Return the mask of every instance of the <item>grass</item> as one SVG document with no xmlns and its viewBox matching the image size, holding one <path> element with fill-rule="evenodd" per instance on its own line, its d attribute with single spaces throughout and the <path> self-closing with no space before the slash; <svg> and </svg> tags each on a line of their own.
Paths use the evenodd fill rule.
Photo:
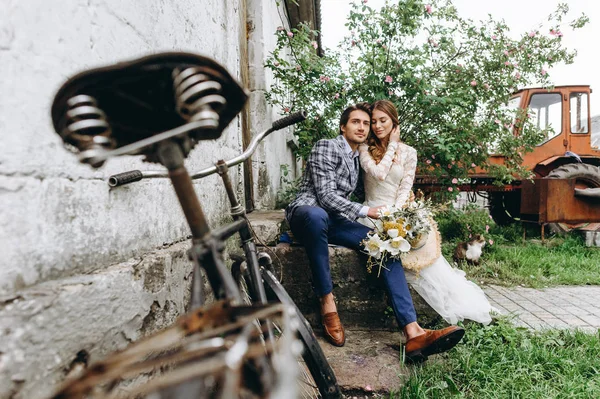
<svg viewBox="0 0 600 399">
<path fill-rule="evenodd" d="M 486 245 L 479 265 L 460 264 L 460 268 L 466 271 L 468 277 L 480 283 L 508 286 L 520 285 L 537 288 L 560 285 L 600 285 L 600 249 L 585 247 L 583 239 L 576 236 L 554 237 L 547 239 L 543 245 L 539 239 L 530 239 L 523 242 L 520 238 L 515 242 L 497 239 L 494 245 Z M 450 260 L 456 243 L 448 242 L 443 244 L 443 254 Z"/>
<path fill-rule="evenodd" d="M 578 331 L 554 330 L 535 332 L 512 326 L 509 321 L 502 319 L 487 327 L 472 323 L 465 327 L 467 331 L 462 343 L 446 354 L 434 357 L 422 365 L 410 367 L 410 377 L 399 390 L 391 394 L 392 398 L 527 398 L 600 398 L 600 334 L 587 334 Z"/>
</svg>

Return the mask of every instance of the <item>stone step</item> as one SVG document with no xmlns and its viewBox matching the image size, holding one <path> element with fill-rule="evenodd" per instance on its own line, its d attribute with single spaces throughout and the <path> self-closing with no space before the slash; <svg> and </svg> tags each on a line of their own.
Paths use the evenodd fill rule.
<svg viewBox="0 0 600 399">
<path fill-rule="evenodd" d="M 356 251 L 341 247 L 329 247 L 330 264 L 335 297 L 340 317 L 345 326 L 349 328 L 369 328 L 375 330 L 388 330 L 397 331 L 398 327 L 387 299 L 386 289 L 381 278 L 377 277 L 376 273 L 369 274 L 365 268 L 366 257 Z M 272 257 L 276 275 L 304 315 L 315 329 L 320 329 L 318 301 L 312 289 L 311 281 L 312 277 L 307 256 L 303 247 L 299 246 L 280 244 L 275 247 L 258 247 Z M 439 320 L 437 313 L 411 288 L 411 292 L 418 316 L 419 323 L 425 326 L 433 324 Z"/>
<path fill-rule="evenodd" d="M 256 212 L 249 214 L 250 221 L 262 245 L 258 250 L 266 252 L 271 256 L 276 274 L 292 298 L 316 331 L 319 342 L 335 373 L 341 390 L 346 398 L 387 397 L 390 392 L 399 389 L 411 372 L 402 364 L 401 351 L 403 339 L 388 303 L 383 281 L 374 273 L 370 275 L 366 270 L 366 256 L 348 248 L 330 246 L 329 251 L 332 277 L 338 310 L 346 331 L 346 343 L 343 348 L 332 346 L 322 336 L 317 298 L 312 290 L 310 266 L 304 249 L 301 245 L 277 244 L 279 235 L 288 228 L 282 211 Z M 437 322 L 441 319 L 416 292 L 410 289 L 420 324 L 426 327 Z"/>
<path fill-rule="evenodd" d="M 338 311 L 345 326 L 349 328 L 365 328 L 384 330 L 397 330 L 398 328 L 390 307 L 383 282 L 375 273 L 369 274 L 366 270 L 366 257 L 362 254 L 344 247 L 329 246 L 331 272 Z M 317 298 L 313 292 L 311 282 L 312 276 L 305 250 L 301 245 L 276 244 L 281 233 L 287 229 L 283 211 L 253 211 L 248 217 L 260 243 L 268 247 L 259 246 L 259 250 L 267 252 L 271 256 L 276 271 L 284 286 L 312 326 L 319 330 L 320 324 Z M 420 323 L 426 327 L 438 321 L 439 317 L 423 299 L 411 288 L 411 292 Z"/>
<path fill-rule="evenodd" d="M 402 335 L 398 332 L 346 329 L 346 344 L 342 347 L 334 347 L 320 337 L 319 342 L 336 376 L 338 384 L 345 397 L 349 398 L 356 397 L 388 396 L 390 392 L 398 389 L 410 374 L 409 368 L 403 365 L 401 359 L 401 345 Z"/>
</svg>

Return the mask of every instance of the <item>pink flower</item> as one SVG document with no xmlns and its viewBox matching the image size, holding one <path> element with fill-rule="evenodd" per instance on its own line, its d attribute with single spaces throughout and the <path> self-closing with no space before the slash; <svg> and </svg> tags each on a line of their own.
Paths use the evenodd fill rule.
<svg viewBox="0 0 600 399">
<path fill-rule="evenodd" d="M 426 162 L 426 164 L 430 165 L 432 162 L 431 160 L 427 159 Z"/>
<path fill-rule="evenodd" d="M 534 31 L 532 31 L 528 33 L 529 37 L 533 37 L 532 38 L 536 36 L 536 32 Z"/>
<path fill-rule="evenodd" d="M 272 64 L 277 67 L 278 66 L 281 64 L 277 61 L 276 61 Z"/>
<path fill-rule="evenodd" d="M 493 245 L 494 243 L 495 242 L 491 239 L 488 240 L 488 241 L 490 245 Z"/>
<path fill-rule="evenodd" d="M 495 119 L 495 121 L 494 122 L 499 125 L 501 124 L 501 121 L 499 119 Z"/>
<path fill-rule="evenodd" d="M 301 70 L 301 66 L 300 65 L 296 65 L 296 70 L 299 71 Z"/>
<path fill-rule="evenodd" d="M 431 157 L 433 159 L 435 159 L 435 155 L 432 154 Z"/>
<path fill-rule="evenodd" d="M 447 191 L 448 190 L 450 192 L 454 191 L 453 190 L 453 187 L 448 187 Z"/>
<path fill-rule="evenodd" d="M 472 238 L 472 234 L 469 234 L 469 238 Z"/>
<path fill-rule="evenodd" d="M 288 113 L 290 112 L 290 108 L 288 107 L 284 107 L 283 109 L 284 113 Z"/>
<path fill-rule="evenodd" d="M 485 226 L 486 233 L 490 231 L 489 230 L 490 226 L 488 225 Z"/>
<path fill-rule="evenodd" d="M 376 44 L 381 44 L 381 39 L 377 39 L 376 42 Z"/>
<path fill-rule="evenodd" d="M 543 67 L 540 72 L 542 76 L 545 76 L 547 72 Z"/>
<path fill-rule="evenodd" d="M 288 30 L 287 35 L 288 37 L 292 38 L 294 36 L 293 32 L 289 31 Z"/>
<path fill-rule="evenodd" d="M 452 168 L 452 164 L 448 164 L 447 166 L 449 170 L 450 169 Z"/>
<path fill-rule="evenodd" d="M 475 162 L 474 164 L 473 162 L 471 165 L 472 168 L 475 168 L 476 166 Z"/>
<path fill-rule="evenodd" d="M 513 65 L 509 62 L 508 61 L 504 62 L 505 67 L 506 66 L 508 66 Z"/>
<path fill-rule="evenodd" d="M 562 37 L 563 35 L 561 31 L 559 30 L 551 29 L 550 31 L 550 35 L 558 37 Z"/>
<path fill-rule="evenodd" d="M 388 74 L 385 78 L 385 82 L 387 83 L 391 83 L 393 82 L 393 78 L 389 75 Z"/>
<path fill-rule="evenodd" d="M 496 40 L 497 38 L 497 36 L 496 35 L 492 35 L 491 38 L 492 40 Z"/>
<path fill-rule="evenodd" d="M 316 49 L 318 48 L 318 43 L 316 41 L 312 41 L 311 44 L 315 50 Z"/>
<path fill-rule="evenodd" d="M 365 388 L 366 391 L 372 391 L 372 387 L 370 385 L 366 385 Z M 366 1 L 368 0 L 363 0 L 364 3 L 368 2 Z"/>
<path fill-rule="evenodd" d="M 509 56 L 509 52 L 507 50 L 503 50 L 505 51 L 503 52 L 505 56 Z"/>
<path fill-rule="evenodd" d="M 330 81 L 330 78 L 327 76 L 321 75 L 319 79 L 322 82 L 326 82 Z"/>
<path fill-rule="evenodd" d="M 367 4 L 368 0 L 362 0 L 363 5 L 364 4 Z"/>
<path fill-rule="evenodd" d="M 456 162 L 454 160 L 450 163 L 453 165 L 455 165 Z"/>
<path fill-rule="evenodd" d="M 334 98 L 337 99 L 341 96 L 340 95 L 339 93 L 335 93 Z"/>
<path fill-rule="evenodd" d="M 356 46 L 357 42 L 354 40 L 351 41 L 351 46 Z"/>
<path fill-rule="evenodd" d="M 388 93 L 390 96 L 393 95 L 393 91 L 391 90 L 389 90 Z"/>
<path fill-rule="evenodd" d="M 483 86 L 486 90 L 490 88 L 489 84 L 485 83 L 484 84 Z"/>
<path fill-rule="evenodd" d="M 386 45 L 382 45 L 382 49 L 387 50 L 387 46 Z"/>
<path fill-rule="evenodd" d="M 432 14 L 432 6 L 428 4 L 429 5 L 425 5 L 425 9 L 428 14 Z"/>
<path fill-rule="evenodd" d="M 521 74 L 518 72 L 516 72 L 515 75 L 515 79 L 519 79 L 521 78 Z"/>
<path fill-rule="evenodd" d="M 470 85 L 474 87 L 477 85 L 477 82 L 474 80 L 470 82 Z"/>
<path fill-rule="evenodd" d="M 457 178 L 453 178 L 452 181 L 453 184 L 457 184 L 458 183 L 458 179 Z"/>
</svg>

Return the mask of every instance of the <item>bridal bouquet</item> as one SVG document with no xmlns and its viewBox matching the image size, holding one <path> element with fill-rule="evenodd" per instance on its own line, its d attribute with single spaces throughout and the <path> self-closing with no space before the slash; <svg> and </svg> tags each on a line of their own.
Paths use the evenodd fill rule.
<svg viewBox="0 0 600 399">
<path fill-rule="evenodd" d="M 409 202 L 400 208 L 394 206 L 381 208 L 379 212 L 380 219 L 369 219 L 375 228 L 362 243 L 364 250 L 369 256 L 367 267 L 368 273 L 372 272 L 373 266 L 378 266 L 378 277 L 387 259 L 390 258 L 401 259 L 402 254 L 421 247 L 426 243 L 429 233 L 432 229 L 432 217 L 435 211 L 429 200 L 417 199 Z"/>
</svg>

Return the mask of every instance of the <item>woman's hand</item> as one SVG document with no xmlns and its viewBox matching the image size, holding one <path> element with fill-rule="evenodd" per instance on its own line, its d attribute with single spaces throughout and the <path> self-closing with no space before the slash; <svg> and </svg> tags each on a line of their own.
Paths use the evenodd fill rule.
<svg viewBox="0 0 600 399">
<path fill-rule="evenodd" d="M 400 139 L 399 126 L 395 126 L 392 130 L 390 134 L 390 141 L 393 142 L 400 142 Z"/>
</svg>

